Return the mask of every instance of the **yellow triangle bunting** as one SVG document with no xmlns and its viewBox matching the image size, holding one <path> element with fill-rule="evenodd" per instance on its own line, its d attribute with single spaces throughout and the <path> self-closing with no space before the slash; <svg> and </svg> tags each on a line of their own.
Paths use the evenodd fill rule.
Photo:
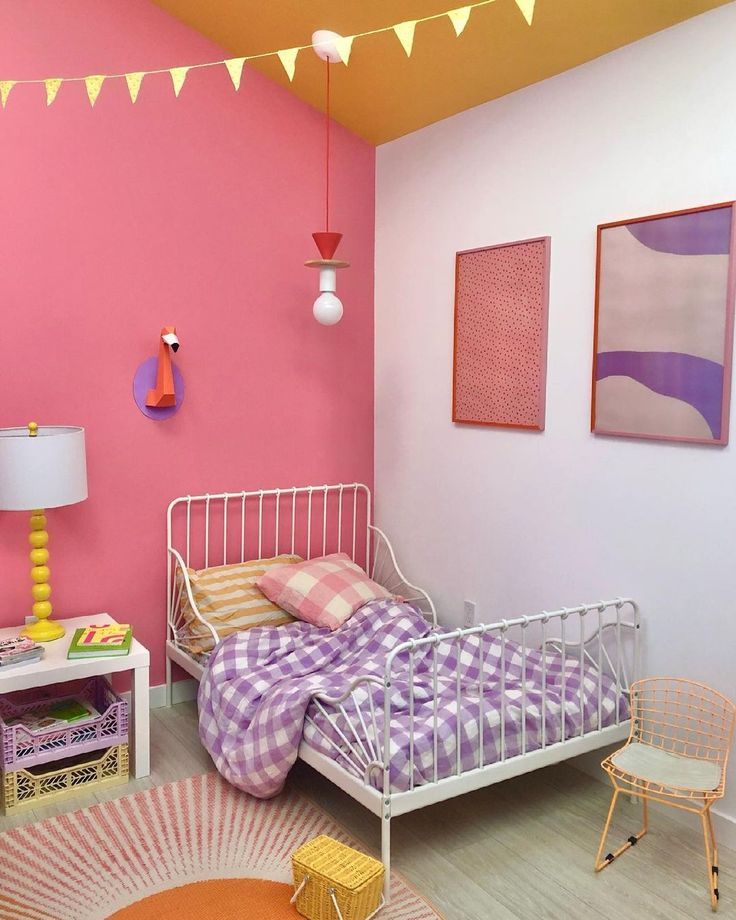
<svg viewBox="0 0 736 920">
<path fill-rule="evenodd" d="M 448 16 L 457 38 L 465 31 L 474 8 L 489 5 L 494 0 L 476 0 L 476 2 L 419 19 L 409 20 L 361 34 L 361 36 L 394 31 L 408 59 L 412 55 L 417 23 Z M 205 63 L 168 68 L 173 87 L 174 95 L 178 98 L 186 80 L 190 69 L 224 64 L 234 87 L 237 92 L 241 86 L 245 62 L 253 59 L 245 56 Z M 64 78 L 46 78 L 34 80 L 0 80 L 0 105 L 5 108 L 10 94 L 17 83 L 44 83 L 47 107 L 51 105 L 56 99 Z M 256 55 L 262 57 L 278 56 L 290 83 L 295 79 L 296 64 L 300 46 Z M 84 82 L 90 105 L 94 107 L 107 77 L 104 73 L 82 77 L 68 77 L 75 82 Z M 137 101 L 144 77 L 151 73 L 165 73 L 166 71 L 155 70 L 117 74 L 115 78 L 124 76 L 132 104 Z M 342 62 L 347 66 L 351 57 L 355 35 L 345 36 L 336 35 L 334 39 L 334 49 Z M 536 0 L 514 0 L 528 25 L 532 26 L 535 12 Z"/>
<path fill-rule="evenodd" d="M 238 91 L 240 87 L 245 58 L 244 56 L 239 58 L 229 59 L 224 62 L 236 91 Z"/>
<path fill-rule="evenodd" d="M 170 73 L 173 85 L 175 96 L 178 97 L 186 79 L 190 67 L 185 66 L 183 67 L 170 68 Z"/>
<path fill-rule="evenodd" d="M 535 6 L 535 0 L 516 0 L 517 5 L 524 16 L 529 26 L 531 26 L 533 18 Z"/>
<path fill-rule="evenodd" d="M 125 78 L 132 104 L 136 102 L 141 86 L 144 75 L 144 72 L 134 72 L 125 74 Z"/>
<path fill-rule="evenodd" d="M 49 78 L 44 80 L 46 90 L 47 106 L 53 104 L 63 80 L 56 78 Z"/>
<path fill-rule="evenodd" d="M 15 84 L 15 81 L 10 80 L 8 81 L 0 81 L 0 100 L 3 108 L 5 108 L 7 100 L 11 90 Z"/>
<path fill-rule="evenodd" d="M 406 21 L 392 27 L 399 40 L 407 56 L 411 56 L 413 45 L 415 29 L 418 20 Z"/>
<path fill-rule="evenodd" d="M 447 15 L 450 19 L 454 28 L 456 36 L 459 37 L 466 27 L 471 11 L 471 6 L 466 6 L 454 10 L 448 11 Z"/>
<path fill-rule="evenodd" d="M 351 53 L 354 36 L 344 37 L 340 36 L 335 39 L 335 46 L 340 57 L 344 64 L 348 65 Z"/>
<path fill-rule="evenodd" d="M 93 108 L 100 92 L 103 83 L 105 79 L 105 75 L 92 75 L 85 78 L 85 83 L 87 94 L 91 105 Z"/>
<path fill-rule="evenodd" d="M 295 70 L 296 59 L 299 48 L 291 48 L 293 49 L 279 50 L 277 54 L 283 66 L 290 81 L 293 81 Z"/>
</svg>

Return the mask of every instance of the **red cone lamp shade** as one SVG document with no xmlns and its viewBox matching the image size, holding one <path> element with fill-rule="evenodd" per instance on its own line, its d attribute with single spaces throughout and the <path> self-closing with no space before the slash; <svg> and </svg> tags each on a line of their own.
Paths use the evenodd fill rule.
<svg viewBox="0 0 736 920">
<path fill-rule="evenodd" d="M 322 259 L 327 260 L 332 259 L 339 245 L 342 238 L 342 233 L 330 231 L 319 231 L 312 234 L 312 235 Z"/>
</svg>

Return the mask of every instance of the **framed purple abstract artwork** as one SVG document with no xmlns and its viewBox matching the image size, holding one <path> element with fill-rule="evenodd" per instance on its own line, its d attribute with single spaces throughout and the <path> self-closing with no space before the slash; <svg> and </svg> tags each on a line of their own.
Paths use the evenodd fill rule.
<svg viewBox="0 0 736 920">
<path fill-rule="evenodd" d="M 698 208 L 598 226 L 596 293 L 591 429 L 595 434 L 725 445 L 728 435 L 734 308 L 734 202 Z"/>
<path fill-rule="evenodd" d="M 544 430 L 545 421 L 547 326 L 550 252 L 550 237 L 544 237 L 460 252 L 456 255 L 456 279 L 452 419 L 458 423 Z"/>
</svg>

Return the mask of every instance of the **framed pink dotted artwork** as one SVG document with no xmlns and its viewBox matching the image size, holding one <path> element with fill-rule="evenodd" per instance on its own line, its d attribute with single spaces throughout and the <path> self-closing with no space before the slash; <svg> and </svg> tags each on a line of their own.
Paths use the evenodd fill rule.
<svg viewBox="0 0 736 920">
<path fill-rule="evenodd" d="M 456 257 L 452 420 L 457 423 L 543 430 L 545 423 L 547 333 L 550 260 L 550 237 L 543 237 L 459 252 Z"/>
</svg>

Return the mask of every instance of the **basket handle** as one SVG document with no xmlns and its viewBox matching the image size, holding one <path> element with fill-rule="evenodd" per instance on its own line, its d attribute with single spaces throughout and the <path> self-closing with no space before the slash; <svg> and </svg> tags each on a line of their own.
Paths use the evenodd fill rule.
<svg viewBox="0 0 736 920">
<path fill-rule="evenodd" d="M 309 879 L 309 875 L 305 875 L 299 885 L 290 899 L 290 904 L 294 904 Z"/>
<path fill-rule="evenodd" d="M 384 897 L 382 894 L 379 904 L 375 910 L 375 911 L 370 914 L 365 920 L 370 920 L 378 914 L 384 907 L 386 902 Z"/>
<path fill-rule="evenodd" d="M 305 875 L 299 885 L 290 899 L 290 903 L 294 904 L 309 880 L 309 875 Z M 329 888 L 328 892 L 332 901 L 337 916 L 337 920 L 344 920 L 336 898 L 336 893 L 334 888 Z M 379 904 L 375 911 L 370 914 L 365 920 L 370 920 L 377 915 L 380 910 L 385 906 L 385 898 L 382 896 Z"/>
<path fill-rule="evenodd" d="M 333 903 L 337 916 L 338 920 L 343 920 L 342 914 L 339 907 L 336 897 L 336 893 L 334 888 L 329 888 L 328 892 Z"/>
</svg>

